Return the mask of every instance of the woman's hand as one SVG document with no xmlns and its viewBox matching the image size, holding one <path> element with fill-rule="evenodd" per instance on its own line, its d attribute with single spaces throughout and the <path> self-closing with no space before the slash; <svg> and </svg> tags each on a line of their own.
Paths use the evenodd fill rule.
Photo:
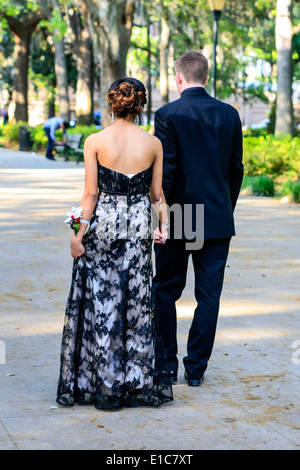
<svg viewBox="0 0 300 470">
<path fill-rule="evenodd" d="M 154 242 L 157 243 L 161 244 L 165 244 L 166 241 L 168 237 L 168 231 L 163 227 L 161 227 L 161 231 L 158 227 L 154 230 Z"/>
<path fill-rule="evenodd" d="M 81 256 L 85 253 L 85 249 L 83 244 L 82 243 L 82 239 L 74 234 L 73 232 L 70 243 L 71 249 L 71 255 L 73 258 L 77 258 Z"/>
</svg>

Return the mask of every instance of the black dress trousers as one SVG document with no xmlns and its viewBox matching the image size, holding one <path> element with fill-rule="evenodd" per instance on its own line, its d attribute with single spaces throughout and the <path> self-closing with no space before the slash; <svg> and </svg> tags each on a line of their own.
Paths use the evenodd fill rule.
<svg viewBox="0 0 300 470">
<path fill-rule="evenodd" d="M 156 273 L 153 280 L 153 287 L 155 311 L 159 321 L 167 357 L 164 365 L 167 370 L 176 371 L 178 367 L 177 318 L 175 302 L 179 299 L 186 284 L 187 269 L 190 255 L 191 256 L 195 275 L 195 298 L 197 304 L 189 331 L 187 346 L 187 354 L 182 361 L 189 377 L 194 378 L 201 378 L 207 368 L 207 364 L 212 352 L 215 337 L 219 308 L 219 301 L 222 289 L 227 257 L 231 238 L 227 238 L 211 239 L 205 240 L 203 248 L 199 250 L 186 250 L 186 243 L 182 240 L 168 240 L 165 245 L 155 245 L 156 261 Z"/>
</svg>

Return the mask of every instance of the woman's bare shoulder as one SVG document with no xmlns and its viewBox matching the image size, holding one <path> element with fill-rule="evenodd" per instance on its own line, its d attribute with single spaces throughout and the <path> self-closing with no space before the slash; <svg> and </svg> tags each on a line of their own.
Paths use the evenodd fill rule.
<svg viewBox="0 0 300 470">
<path fill-rule="evenodd" d="M 151 135 L 150 136 L 152 139 L 153 145 L 157 152 L 160 152 L 162 149 L 162 144 L 158 137 Z"/>
<path fill-rule="evenodd" d="M 85 140 L 85 145 L 94 146 L 94 145 L 98 146 L 104 139 L 105 141 L 106 133 L 106 129 L 100 131 L 89 135 Z"/>
<path fill-rule="evenodd" d="M 145 139 L 147 139 L 149 143 L 151 143 L 154 147 L 159 148 L 161 147 L 161 141 L 155 136 L 148 131 L 140 127 L 139 129 L 142 134 L 143 135 Z"/>
</svg>

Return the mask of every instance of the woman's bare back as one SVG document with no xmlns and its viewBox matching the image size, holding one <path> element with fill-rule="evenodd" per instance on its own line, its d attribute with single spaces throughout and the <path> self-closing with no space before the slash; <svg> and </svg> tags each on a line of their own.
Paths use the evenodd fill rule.
<svg viewBox="0 0 300 470">
<path fill-rule="evenodd" d="M 93 135 L 93 146 L 97 154 L 97 159 L 100 164 L 106 167 L 124 174 L 133 174 L 138 173 L 150 167 L 154 161 L 157 154 L 158 146 L 158 140 L 143 129 L 132 123 L 121 121 L 116 123 Z"/>
</svg>

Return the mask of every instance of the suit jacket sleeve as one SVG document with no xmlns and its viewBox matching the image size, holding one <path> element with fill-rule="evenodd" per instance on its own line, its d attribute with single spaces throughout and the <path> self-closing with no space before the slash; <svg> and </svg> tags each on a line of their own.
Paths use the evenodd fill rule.
<svg viewBox="0 0 300 470">
<path fill-rule="evenodd" d="M 177 155 L 177 139 L 176 132 L 172 123 L 162 111 L 158 110 L 155 115 L 155 136 L 158 137 L 162 144 L 163 150 L 163 189 L 167 203 L 171 192 L 174 181 L 176 171 Z"/>
<path fill-rule="evenodd" d="M 233 137 L 230 169 L 229 174 L 230 194 L 232 205 L 234 211 L 236 204 L 239 194 L 243 178 L 244 171 L 243 160 L 243 140 L 242 127 L 239 115 L 236 120 L 234 133 Z"/>
</svg>

